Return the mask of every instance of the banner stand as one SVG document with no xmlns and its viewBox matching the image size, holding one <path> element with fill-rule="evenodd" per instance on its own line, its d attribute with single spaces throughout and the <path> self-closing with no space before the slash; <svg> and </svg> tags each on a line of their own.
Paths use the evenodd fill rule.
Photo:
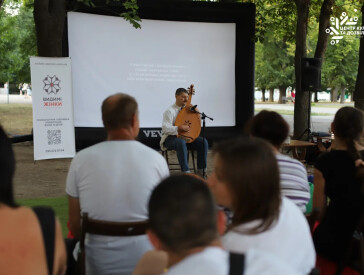
<svg viewBox="0 0 364 275">
<path fill-rule="evenodd" d="M 74 127 L 73 104 L 72 82 L 71 73 L 71 58 L 64 58 L 30 57 L 33 111 L 33 126 L 34 148 L 34 160 L 61 158 L 72 158 L 75 154 L 75 136 Z"/>
</svg>

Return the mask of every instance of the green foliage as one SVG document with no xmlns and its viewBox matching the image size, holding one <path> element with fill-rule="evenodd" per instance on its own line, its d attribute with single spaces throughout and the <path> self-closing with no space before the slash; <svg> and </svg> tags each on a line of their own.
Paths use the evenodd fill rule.
<svg viewBox="0 0 364 275">
<path fill-rule="evenodd" d="M 30 82 L 30 75 L 29 56 L 36 55 L 37 52 L 36 47 L 36 41 L 35 28 L 33 16 L 33 9 L 31 5 L 27 5 L 27 1 L 25 1 L 16 9 L 13 11 L 18 11 L 18 15 L 6 13 L 4 8 L 1 9 L 0 14 L 0 60 L 2 61 L 0 64 L 0 82 L 4 82 L 8 81 L 13 82 Z M 15 1 L 8 0 L 4 2 L 4 6 L 16 3 Z"/>
<path fill-rule="evenodd" d="M 343 39 L 334 45 L 329 43 L 327 49 L 322 68 L 322 86 L 334 89 L 336 87 L 340 89 L 345 88 L 347 92 L 352 93 L 355 88 L 355 83 L 357 75 L 359 56 L 359 44 L 360 42 L 359 37 L 348 35 L 344 35 Z M 333 12 L 333 17 L 340 18 L 343 11 L 351 18 L 357 16 L 358 18 L 358 22 L 357 26 L 359 26 L 361 21 L 361 13 L 360 11 L 361 5 L 358 1 L 336 0 L 332 10 Z M 331 37 L 329 41 L 331 41 Z"/>
<path fill-rule="evenodd" d="M 138 23 L 142 21 L 138 15 L 138 8 L 137 1 L 135 0 L 126 0 L 123 4 L 123 5 L 126 10 L 127 11 L 122 13 L 119 15 L 125 19 L 125 20 L 130 22 L 133 26 L 135 28 L 141 28 L 141 25 Z"/>
<path fill-rule="evenodd" d="M 296 8 L 293 1 L 282 1 L 276 0 L 270 1 L 260 0 L 256 0 L 257 12 L 257 25 L 256 62 L 256 87 L 269 89 L 295 85 L 294 67 L 295 43 L 295 38 L 297 14 Z M 359 41 L 358 37 L 353 37 L 350 41 L 346 35 L 338 44 L 334 45 L 329 44 L 326 53 L 322 69 L 322 86 L 331 88 L 338 87 L 344 87 L 351 93 L 354 89 L 358 66 L 358 61 Z M 311 0 L 307 40 L 307 57 L 313 57 L 318 38 L 319 22 L 322 0 Z M 361 5 L 360 1 L 336 0 L 335 4 L 332 10 L 334 17 L 340 17 L 341 13 L 345 11 L 350 17 L 359 16 L 358 25 L 361 20 L 361 15 L 360 11 Z M 353 11 L 357 8 L 357 12 Z"/>
<path fill-rule="evenodd" d="M 264 41 L 264 44 L 260 42 L 256 44 L 256 86 L 260 88 L 273 88 L 294 86 L 294 47 L 292 44 L 282 40 L 277 40 L 267 34 Z"/>
<path fill-rule="evenodd" d="M 95 3 L 94 5 L 93 0 L 77 0 L 77 2 L 85 4 L 87 6 L 91 7 L 95 7 Z"/>
<path fill-rule="evenodd" d="M 289 0 L 236 0 L 236 2 L 251 2 L 256 4 L 256 87 L 268 89 L 289 86 L 295 86 L 294 63 L 297 16 L 295 1 Z M 34 0 L 6 0 L 3 5 L 8 5 L 12 3 L 22 4 L 19 10 L 19 15 L 13 16 L 5 13 L 4 8 L 0 12 L 0 69 L 0 82 L 5 82 L 9 80 L 13 82 L 30 82 L 29 63 L 29 55 L 36 55 L 36 40 L 32 4 Z M 352 92 L 358 64 L 358 55 L 359 39 L 348 41 L 343 40 L 338 44 L 328 46 L 322 69 L 322 85 L 328 87 L 346 86 Z M 307 56 L 313 57 L 317 42 L 320 11 L 323 0 L 311 0 L 309 18 L 307 42 Z M 125 10 L 119 15 L 129 22 L 136 28 L 140 28 L 141 20 L 138 15 L 138 5 L 136 0 L 104 0 L 104 4 L 112 6 L 118 3 L 122 4 Z M 363 0 L 336 0 L 332 10 L 335 17 L 339 17 L 344 10 L 350 16 L 359 15 L 358 23 L 362 20 L 360 10 Z M 74 2 L 97 8 L 101 1 L 93 0 L 74 0 Z M 355 8 L 360 12 L 354 13 Z"/>
<path fill-rule="evenodd" d="M 290 0 L 273 0 L 269 1 L 265 0 L 252 0 L 243 2 L 250 2 L 255 3 L 256 7 L 256 41 L 263 42 L 267 33 L 274 33 L 278 38 L 278 36 L 286 41 L 294 42 L 295 38 L 295 33 L 296 19 L 295 6 L 294 1 Z"/>
<path fill-rule="evenodd" d="M 256 46 L 256 86 L 260 88 L 273 88 L 294 86 L 294 51 L 296 15 L 294 11 L 295 6 L 293 1 L 281 1 L 276 0 L 272 1 L 256 1 L 257 9 L 257 20 L 262 20 L 257 27 L 260 28 L 264 26 L 264 31 L 261 30 L 258 34 Z M 259 13 L 258 9 L 262 9 Z"/>
<path fill-rule="evenodd" d="M 325 61 L 322 67 L 322 79 L 323 85 L 332 88 L 337 87 L 341 88 L 343 86 L 347 88 L 350 93 L 354 90 L 357 73 L 358 66 L 359 44 L 359 39 L 349 40 L 343 38 L 340 42 L 334 45 L 329 44 L 326 53 Z"/>
<path fill-rule="evenodd" d="M 119 15 L 131 24 L 132 24 L 134 28 L 141 28 L 140 24 L 141 20 L 139 16 L 138 15 L 138 8 L 137 0 L 106 0 L 104 4 L 109 5 L 116 2 L 122 2 L 122 6 L 124 7 L 125 11 L 120 14 Z M 89 7 L 97 8 L 96 0 L 77 0 L 77 3 L 81 3 Z"/>
</svg>

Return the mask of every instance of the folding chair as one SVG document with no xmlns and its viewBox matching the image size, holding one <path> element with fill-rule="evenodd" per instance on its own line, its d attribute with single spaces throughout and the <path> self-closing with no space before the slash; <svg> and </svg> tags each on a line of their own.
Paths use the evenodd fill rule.
<svg viewBox="0 0 364 275">
<path fill-rule="evenodd" d="M 177 160 L 177 163 L 173 162 L 170 161 L 168 156 L 168 152 L 174 151 L 176 150 L 162 150 L 161 152 L 162 154 L 165 158 L 169 168 L 169 170 L 180 170 L 180 166 Z M 189 161 L 190 158 L 189 157 L 191 154 L 193 166 L 193 170 L 195 174 L 197 173 L 195 161 L 195 158 L 194 151 L 188 149 L 187 160 Z"/>
<path fill-rule="evenodd" d="M 82 275 L 86 275 L 86 260 L 85 243 L 85 239 L 86 233 L 101 235 L 110 236 L 130 236 L 143 235 L 145 234 L 149 224 L 147 220 L 138 222 L 114 222 L 98 220 L 89 218 L 87 213 L 83 213 L 82 218 L 81 230 L 80 243 L 80 249 L 78 253 L 78 263 L 77 261 L 78 269 L 78 274 Z"/>
</svg>

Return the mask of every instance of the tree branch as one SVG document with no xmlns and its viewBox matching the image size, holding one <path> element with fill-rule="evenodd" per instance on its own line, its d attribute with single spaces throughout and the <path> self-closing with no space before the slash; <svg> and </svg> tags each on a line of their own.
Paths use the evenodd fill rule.
<svg viewBox="0 0 364 275">
<path fill-rule="evenodd" d="M 317 43 L 314 57 L 317 58 L 324 58 L 325 52 L 327 48 L 327 46 L 329 35 L 330 34 L 326 33 L 326 29 L 330 27 L 330 21 L 331 9 L 335 1 L 336 0 L 324 0 L 324 1 L 321 7 L 319 22 L 319 30 L 318 39 Z"/>
</svg>

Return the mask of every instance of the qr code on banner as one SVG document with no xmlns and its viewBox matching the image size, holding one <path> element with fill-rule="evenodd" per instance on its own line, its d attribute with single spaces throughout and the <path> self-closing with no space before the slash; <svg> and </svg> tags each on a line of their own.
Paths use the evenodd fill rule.
<svg viewBox="0 0 364 275">
<path fill-rule="evenodd" d="M 61 130 L 48 130 L 47 132 L 48 136 L 47 134 L 48 140 L 48 144 L 51 145 L 60 144 L 61 142 Z"/>
</svg>

